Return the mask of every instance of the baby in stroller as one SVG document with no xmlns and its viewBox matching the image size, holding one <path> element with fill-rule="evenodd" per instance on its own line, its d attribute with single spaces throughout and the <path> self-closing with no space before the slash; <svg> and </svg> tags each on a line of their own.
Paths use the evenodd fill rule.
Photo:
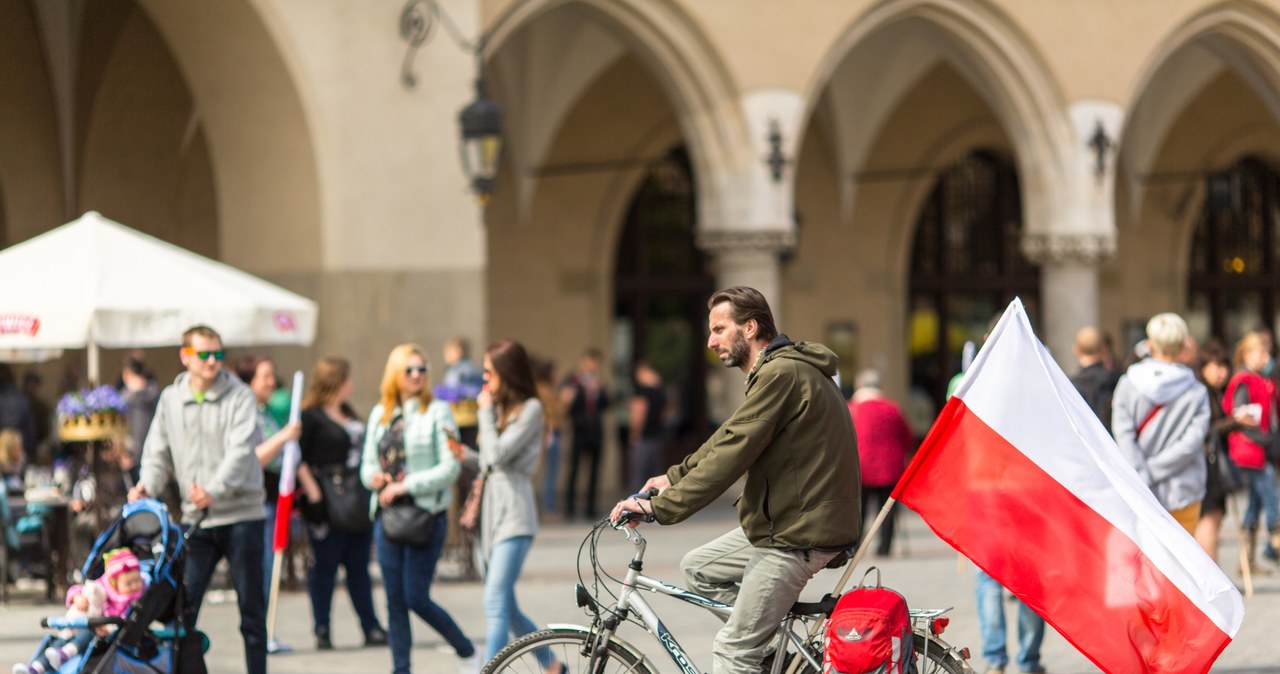
<svg viewBox="0 0 1280 674">
<path fill-rule="evenodd" d="M 46 618 L 41 624 L 52 629 L 73 629 L 71 641 L 46 636 L 29 665 L 15 665 L 13 672 L 54 672 L 73 674 L 206 674 L 203 655 L 208 646 L 207 637 L 187 625 L 182 577 L 187 537 L 161 502 L 151 499 L 140 499 L 125 505 L 120 516 L 99 536 L 82 570 L 86 583 L 68 592 L 69 617 Z M 102 590 L 102 616 L 93 617 L 94 595 Z M 79 615 L 82 606 L 86 615 Z"/>
<path fill-rule="evenodd" d="M 131 605 L 142 596 L 145 585 L 137 556 L 126 548 L 118 548 L 103 555 L 105 570 L 102 576 L 94 580 L 69 588 L 67 594 L 68 618 L 125 617 Z M 54 640 L 28 664 L 16 663 L 13 668 L 13 674 L 41 674 L 58 669 L 66 661 L 87 650 L 95 635 L 105 637 L 117 629 L 115 625 L 101 625 L 91 630 L 87 625 L 63 629 Z"/>
</svg>

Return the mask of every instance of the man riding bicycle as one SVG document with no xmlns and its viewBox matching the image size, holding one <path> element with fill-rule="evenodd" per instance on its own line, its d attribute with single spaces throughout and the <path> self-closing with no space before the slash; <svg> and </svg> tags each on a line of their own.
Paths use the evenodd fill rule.
<svg viewBox="0 0 1280 674">
<path fill-rule="evenodd" d="M 650 502 L 630 498 L 615 505 L 610 518 L 616 522 L 624 510 L 652 516 L 661 525 L 677 524 L 717 499 L 745 473 L 746 485 L 737 505 L 741 526 L 685 555 L 681 568 L 692 591 L 734 606 L 731 617 L 718 633 L 713 646 L 713 674 L 757 674 L 776 629 L 811 577 L 857 541 L 860 528 L 860 474 L 855 434 L 846 404 L 834 381 L 837 358 L 827 347 L 814 343 L 794 342 L 777 332 L 768 303 L 758 290 L 737 286 L 715 293 L 709 301 L 709 346 L 727 367 L 737 367 L 747 374 L 746 398 L 732 416 L 696 451 L 662 475 L 649 479 L 643 488 L 659 490 Z"/>
</svg>

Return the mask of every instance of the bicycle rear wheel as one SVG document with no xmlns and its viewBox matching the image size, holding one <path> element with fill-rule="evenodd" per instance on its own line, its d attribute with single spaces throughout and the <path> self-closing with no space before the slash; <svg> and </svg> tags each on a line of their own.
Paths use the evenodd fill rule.
<svg viewBox="0 0 1280 674">
<path fill-rule="evenodd" d="M 545 647 L 557 661 L 565 664 L 571 673 L 606 674 L 657 674 L 643 659 L 615 641 L 609 641 L 593 672 L 588 672 L 590 634 L 577 630 L 558 628 L 543 630 L 527 635 L 510 644 L 496 655 L 482 670 L 482 674 L 540 674 L 545 670 L 537 657 L 537 652 Z"/>
<path fill-rule="evenodd" d="M 918 632 L 913 640 L 913 649 L 919 657 L 917 661 L 917 674 L 972 674 L 970 670 L 962 662 L 955 659 L 948 650 L 930 639 L 922 638 Z"/>
</svg>

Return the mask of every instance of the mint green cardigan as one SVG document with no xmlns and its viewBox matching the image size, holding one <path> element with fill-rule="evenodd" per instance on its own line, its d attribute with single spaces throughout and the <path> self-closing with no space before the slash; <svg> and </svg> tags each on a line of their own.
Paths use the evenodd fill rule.
<svg viewBox="0 0 1280 674">
<path fill-rule="evenodd" d="M 434 513 L 444 512 L 450 505 L 452 498 L 451 485 L 461 468 L 448 446 L 447 428 L 456 435 L 457 429 L 449 405 L 439 399 L 434 400 L 419 414 L 417 399 L 410 399 L 399 412 L 403 415 L 405 422 L 406 476 L 404 482 L 408 491 L 418 506 Z M 369 417 L 361 464 L 361 480 L 372 491 L 372 476 L 380 471 L 379 442 L 389 429 L 389 424 L 382 423 L 384 408 L 380 403 L 374 407 Z M 376 516 L 378 505 L 376 491 L 370 508 L 371 516 Z"/>
</svg>

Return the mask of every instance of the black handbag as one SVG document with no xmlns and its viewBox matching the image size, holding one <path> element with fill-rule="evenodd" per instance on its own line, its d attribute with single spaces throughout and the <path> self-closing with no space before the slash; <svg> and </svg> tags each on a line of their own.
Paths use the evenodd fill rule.
<svg viewBox="0 0 1280 674">
<path fill-rule="evenodd" d="M 380 509 L 384 534 L 388 541 L 394 544 L 418 548 L 425 547 L 432 539 L 438 517 L 428 511 L 417 506 L 412 497 L 406 495 L 394 500 L 392 504 Z M 405 471 L 404 424 L 403 416 L 396 413 L 379 443 L 379 458 L 383 470 L 397 479 L 403 479 Z"/>
<path fill-rule="evenodd" d="M 433 537 L 438 516 L 416 505 L 411 497 L 403 497 L 381 509 L 383 532 L 388 541 L 395 544 L 418 548 L 426 547 Z"/>
<path fill-rule="evenodd" d="M 335 531 L 354 534 L 367 533 L 372 527 L 370 512 L 371 493 L 361 481 L 358 469 L 339 465 L 332 465 L 318 470 L 318 478 L 323 496 L 323 501 L 328 523 Z"/>
</svg>

